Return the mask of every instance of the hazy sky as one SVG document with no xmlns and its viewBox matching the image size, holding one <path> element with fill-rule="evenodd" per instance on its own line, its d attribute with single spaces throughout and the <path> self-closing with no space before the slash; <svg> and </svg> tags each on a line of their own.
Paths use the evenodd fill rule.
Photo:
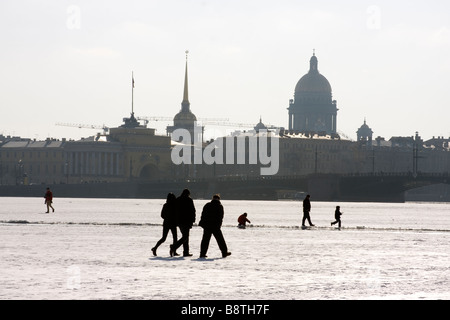
<svg viewBox="0 0 450 320">
<path fill-rule="evenodd" d="M 192 112 L 199 118 L 228 118 L 230 122 L 256 124 L 261 116 L 264 123 L 288 127 L 288 105 L 293 96 L 296 83 L 309 69 L 309 61 L 314 48 L 319 62 L 319 70 L 329 81 L 339 108 L 337 120 L 338 131 L 355 140 L 358 129 L 366 118 L 376 137 L 411 136 L 417 131 L 425 140 L 435 136 L 450 136 L 449 118 L 450 114 L 450 2 L 445 0 L 409 1 L 337 1 L 191 0 L 63 1 L 0 0 L 0 104 L 2 112 L 0 119 L 0 133 L 31 138 L 77 138 L 96 134 L 96 130 L 57 126 L 56 123 L 77 123 L 93 125 L 119 126 L 131 111 L 131 72 L 135 78 L 134 110 L 137 117 L 172 117 L 180 110 L 183 93 L 185 50 L 189 50 L 189 97 Z M 206 126 L 208 135 L 220 135 L 225 132 L 225 127 Z M 157 133 L 164 134 L 168 122 L 151 122 L 148 126 L 157 128 Z"/>
</svg>

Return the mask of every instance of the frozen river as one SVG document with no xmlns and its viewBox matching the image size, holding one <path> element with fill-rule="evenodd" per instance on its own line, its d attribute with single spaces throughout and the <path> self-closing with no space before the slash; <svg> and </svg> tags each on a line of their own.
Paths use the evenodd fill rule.
<svg viewBox="0 0 450 320">
<path fill-rule="evenodd" d="M 128 199 L 84 199 L 58 198 L 54 200 L 55 213 L 45 214 L 43 198 L 0 198 L 0 299 L 142 299 L 165 300 L 282 300 L 321 299 L 450 299 L 450 215 L 449 204 L 437 203 L 344 203 L 316 202 L 311 198 L 312 207 L 311 216 L 317 228 L 310 230 L 301 230 L 301 202 L 279 201 L 222 201 L 225 211 L 223 231 L 231 256 L 223 259 L 214 238 L 211 241 L 207 259 L 198 259 L 202 229 L 196 226 L 192 228 L 190 242 L 192 257 L 169 257 L 170 234 L 158 250 L 158 256 L 154 258 L 150 250 L 161 236 L 162 230 L 161 208 L 165 200 Z M 340 231 L 330 227 L 336 205 L 341 205 L 343 227 Z M 236 218 L 245 211 L 252 223 L 246 230 L 238 229 Z M 205 200 L 195 200 L 198 223 Z"/>
</svg>

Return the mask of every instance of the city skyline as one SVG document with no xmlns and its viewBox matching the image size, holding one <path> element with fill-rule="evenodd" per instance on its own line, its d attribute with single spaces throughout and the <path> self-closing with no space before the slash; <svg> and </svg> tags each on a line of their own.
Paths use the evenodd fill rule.
<svg viewBox="0 0 450 320">
<path fill-rule="evenodd" d="M 309 70 L 309 61 L 314 49 L 319 62 L 319 71 L 331 83 L 333 98 L 338 101 L 337 131 L 355 141 L 357 130 L 365 120 L 374 132 L 374 137 L 413 136 L 417 130 L 425 140 L 437 136 L 450 137 L 446 91 L 447 77 L 450 71 L 450 5 L 444 1 L 398 1 L 394 4 L 390 2 L 348 1 L 339 4 L 329 1 L 306 3 L 295 1 L 281 1 L 274 4 L 267 1 L 135 1 L 131 2 L 103 1 L 92 3 L 88 1 L 23 1 L 19 3 L 11 1 L 0 3 L 0 33 L 4 50 L 0 54 L 2 96 L 0 100 L 3 112 L 0 122 L 0 134 L 43 140 L 48 137 L 74 139 L 93 135 L 98 131 L 59 126 L 55 123 L 76 123 L 118 127 L 131 111 L 131 73 L 135 73 L 134 112 L 137 117 L 173 117 L 180 111 L 183 94 L 185 51 L 189 49 L 189 97 L 192 112 L 199 118 L 227 118 L 230 122 L 256 124 L 261 116 L 263 123 L 287 128 L 289 100 L 293 98 L 295 84 Z M 223 135 L 231 128 L 205 125 L 205 137 Z M 164 135 L 167 122 L 149 122 L 148 127 L 157 128 L 157 134 Z"/>
</svg>

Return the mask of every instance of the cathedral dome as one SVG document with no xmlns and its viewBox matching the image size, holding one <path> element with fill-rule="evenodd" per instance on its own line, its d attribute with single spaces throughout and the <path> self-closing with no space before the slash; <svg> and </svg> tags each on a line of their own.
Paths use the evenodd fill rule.
<svg viewBox="0 0 450 320">
<path fill-rule="evenodd" d="M 298 82 L 295 88 L 295 93 L 324 93 L 331 94 L 331 86 L 327 79 L 322 75 L 318 73 L 312 74 L 308 73 L 301 78 Z"/>
<path fill-rule="evenodd" d="M 295 87 L 294 99 L 289 100 L 289 130 L 295 130 L 301 132 L 324 132 L 328 134 L 336 134 L 337 126 L 337 102 L 332 99 L 332 90 L 329 81 L 322 75 L 318 72 L 318 60 L 313 51 L 313 55 L 310 59 L 310 68 L 307 74 L 300 78 Z"/>
<path fill-rule="evenodd" d="M 318 68 L 318 62 L 317 58 L 314 54 L 310 60 L 310 68 L 309 72 L 302 77 L 298 82 L 295 88 L 295 93 L 322 93 L 331 94 L 331 86 L 328 80 L 324 76 L 319 73 Z"/>
</svg>

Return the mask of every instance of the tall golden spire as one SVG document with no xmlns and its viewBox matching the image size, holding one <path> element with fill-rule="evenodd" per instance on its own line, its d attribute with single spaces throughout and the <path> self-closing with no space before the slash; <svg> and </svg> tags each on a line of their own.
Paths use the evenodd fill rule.
<svg viewBox="0 0 450 320">
<path fill-rule="evenodd" d="M 187 65 L 188 55 L 189 51 L 187 50 L 185 51 L 186 55 L 186 62 L 185 73 L 184 90 L 183 97 L 182 106 L 187 105 L 188 109 L 189 108 L 189 104 L 188 91 L 188 63 Z"/>
</svg>

